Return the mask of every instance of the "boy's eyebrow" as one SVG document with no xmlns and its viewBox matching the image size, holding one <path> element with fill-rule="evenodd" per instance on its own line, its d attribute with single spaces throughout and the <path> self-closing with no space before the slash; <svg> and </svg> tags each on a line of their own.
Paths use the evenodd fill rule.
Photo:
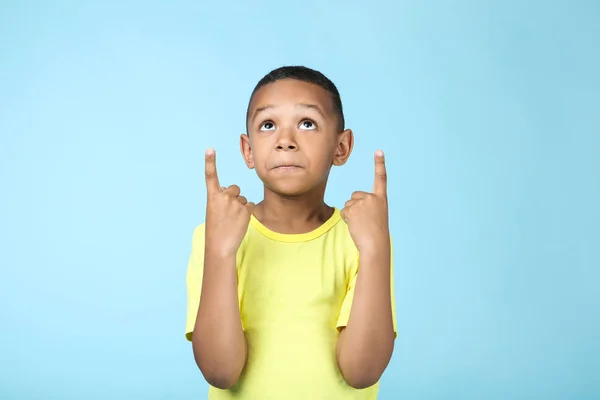
<svg viewBox="0 0 600 400">
<path fill-rule="evenodd" d="M 325 116 L 321 109 L 318 105 L 314 104 L 300 103 L 295 106 L 300 107 L 315 109 L 323 118 L 325 118 Z"/>
<path fill-rule="evenodd" d="M 324 119 L 326 117 L 325 116 L 323 112 L 317 104 L 299 103 L 295 107 L 300 107 L 313 109 L 317 111 Z M 271 104 L 266 104 L 268 105 L 261 106 L 255 109 L 252 119 L 254 120 L 258 114 L 268 109 L 275 108 L 275 106 Z"/>
<path fill-rule="evenodd" d="M 253 114 L 252 120 L 254 120 L 255 119 L 257 115 L 266 110 L 272 108 L 274 108 L 274 105 L 268 104 L 257 108 L 256 108 Z"/>
</svg>

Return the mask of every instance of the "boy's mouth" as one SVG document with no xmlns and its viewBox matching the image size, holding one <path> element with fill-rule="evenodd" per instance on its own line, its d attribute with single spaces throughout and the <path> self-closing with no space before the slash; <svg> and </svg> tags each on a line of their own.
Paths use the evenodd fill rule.
<svg viewBox="0 0 600 400">
<path fill-rule="evenodd" d="M 303 168 L 297 165 L 291 164 L 284 164 L 276 166 L 272 169 L 277 170 L 286 170 L 298 169 Z"/>
</svg>

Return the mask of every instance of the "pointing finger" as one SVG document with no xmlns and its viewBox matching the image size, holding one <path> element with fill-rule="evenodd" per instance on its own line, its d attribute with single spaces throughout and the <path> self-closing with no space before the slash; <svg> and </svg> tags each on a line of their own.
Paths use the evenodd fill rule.
<svg viewBox="0 0 600 400">
<path fill-rule="evenodd" d="M 215 193 L 220 191 L 220 186 L 217 174 L 216 165 L 216 153 L 214 149 L 208 149 L 205 154 L 205 175 L 207 190 L 207 194 Z"/>
<path fill-rule="evenodd" d="M 378 150 L 375 154 L 375 176 L 373 192 L 380 195 L 386 195 L 387 191 L 387 176 L 385 164 L 384 155 L 382 151 Z"/>
</svg>

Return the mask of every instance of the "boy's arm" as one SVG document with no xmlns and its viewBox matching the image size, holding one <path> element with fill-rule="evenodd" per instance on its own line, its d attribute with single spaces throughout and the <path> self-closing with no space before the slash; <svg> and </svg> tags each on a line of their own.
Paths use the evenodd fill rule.
<svg viewBox="0 0 600 400">
<path fill-rule="evenodd" d="M 372 386 L 379 381 L 391 358 L 394 346 L 395 337 L 392 311 L 390 259 L 390 246 L 382 245 L 380 251 L 364 252 L 360 254 L 360 265 L 349 319 L 346 327 L 341 330 L 337 347 L 337 358 L 339 367 L 345 379 L 350 386 L 360 389 Z"/>
<path fill-rule="evenodd" d="M 207 207 L 204 240 L 203 268 L 201 292 L 192 338 L 193 351 L 196 362 L 208 383 L 220 389 L 228 389 L 236 384 L 246 363 L 247 355 L 247 344 L 241 321 L 238 296 L 236 260 L 238 250 L 247 230 L 254 204 L 247 201 L 245 197 L 241 196 L 239 187 L 235 185 L 223 189 L 219 183 L 216 167 L 216 153 L 211 149 L 206 152 L 205 172 L 207 191 Z"/>
<path fill-rule="evenodd" d="M 395 335 L 391 292 L 392 250 L 388 224 L 387 189 L 387 178 L 383 153 L 378 151 L 375 156 L 375 181 L 372 193 L 355 192 L 342 211 L 342 216 L 347 223 L 350 234 L 359 252 L 360 263 L 349 317 L 345 328 L 341 331 L 337 347 L 337 358 L 339 367 L 347 383 L 356 388 L 366 388 L 377 383 L 389 362 L 393 351 Z"/>
<path fill-rule="evenodd" d="M 192 338 L 193 352 L 197 364 L 209 384 L 220 389 L 228 389 L 235 385 L 244 367 L 247 356 L 247 343 L 242 327 L 239 309 L 237 285 L 236 259 L 235 255 L 222 257 L 206 248 L 204 260 L 204 273 L 202 285 L 201 297 Z"/>
</svg>

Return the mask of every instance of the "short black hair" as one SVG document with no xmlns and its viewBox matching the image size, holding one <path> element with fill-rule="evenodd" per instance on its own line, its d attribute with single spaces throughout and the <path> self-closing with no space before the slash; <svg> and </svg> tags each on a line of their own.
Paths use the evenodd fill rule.
<svg viewBox="0 0 600 400">
<path fill-rule="evenodd" d="M 269 84 L 286 79 L 293 79 L 314 84 L 326 90 L 331 94 L 334 110 L 338 115 L 338 128 L 341 133 L 345 128 L 345 122 L 340 94 L 334 83 L 322 73 L 316 70 L 303 66 L 284 66 L 273 70 L 264 76 L 258 83 L 252 92 L 248 105 L 246 117 L 246 121 L 248 121 L 250 110 L 250 105 L 255 94 L 259 89 Z"/>
</svg>

